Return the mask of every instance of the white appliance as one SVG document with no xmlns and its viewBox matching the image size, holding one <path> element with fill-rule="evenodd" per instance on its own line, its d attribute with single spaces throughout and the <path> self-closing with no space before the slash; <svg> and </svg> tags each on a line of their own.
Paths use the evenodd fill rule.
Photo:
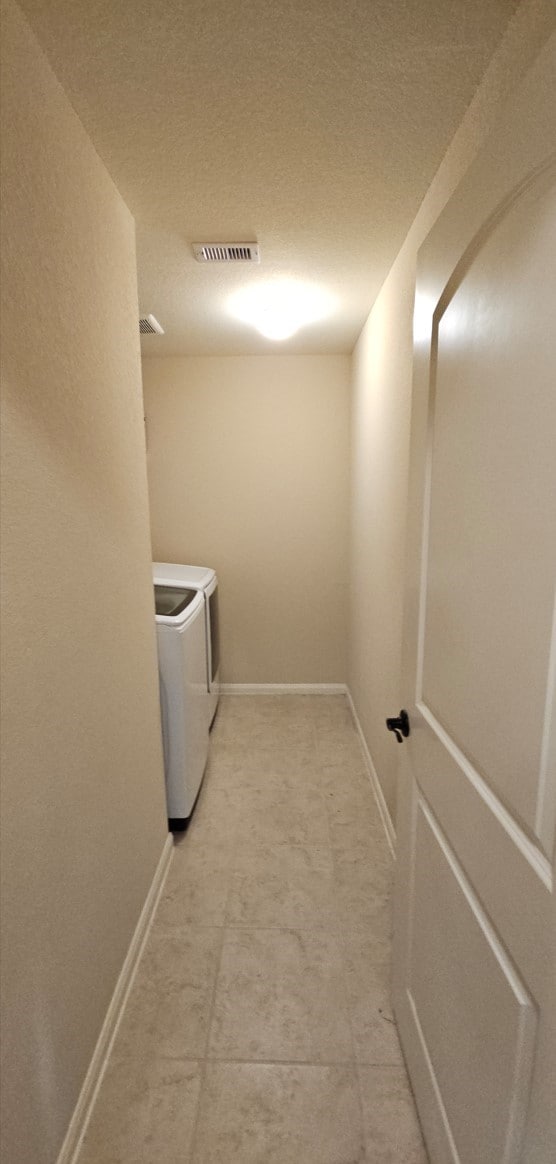
<svg viewBox="0 0 556 1164">
<path fill-rule="evenodd" d="M 208 732 L 206 712 L 206 654 L 205 603 L 203 595 L 198 590 L 155 584 L 156 627 L 159 667 L 162 725 L 169 829 L 182 829 L 186 827 L 202 781 L 208 754 Z"/>
<path fill-rule="evenodd" d="M 194 589 L 202 593 L 205 605 L 207 700 L 207 715 L 209 728 L 212 724 L 217 710 L 220 691 L 220 654 L 218 600 L 218 578 L 213 568 L 157 562 L 153 564 L 153 579 L 155 584 Z"/>
</svg>

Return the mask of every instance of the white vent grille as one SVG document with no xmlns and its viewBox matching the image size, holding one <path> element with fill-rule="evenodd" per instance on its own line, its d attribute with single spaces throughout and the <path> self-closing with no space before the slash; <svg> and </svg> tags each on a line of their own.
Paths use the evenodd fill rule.
<svg viewBox="0 0 556 1164">
<path fill-rule="evenodd" d="M 139 329 L 141 334 L 157 334 L 162 335 L 164 334 L 164 330 L 153 315 L 149 315 L 139 319 Z"/>
<path fill-rule="evenodd" d="M 194 258 L 201 263 L 227 263 L 260 262 L 259 244 L 253 242 L 247 243 L 193 243 Z"/>
</svg>

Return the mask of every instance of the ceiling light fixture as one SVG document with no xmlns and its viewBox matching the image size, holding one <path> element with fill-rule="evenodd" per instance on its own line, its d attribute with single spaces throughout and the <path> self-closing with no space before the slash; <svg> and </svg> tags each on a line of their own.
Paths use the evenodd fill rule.
<svg viewBox="0 0 556 1164">
<path fill-rule="evenodd" d="M 287 340 L 301 328 L 331 315 L 335 305 L 334 297 L 328 292 L 317 286 L 292 280 L 279 280 L 265 283 L 253 283 L 235 292 L 228 301 L 228 309 L 233 316 L 243 322 L 254 327 L 266 338 L 276 341 Z"/>
</svg>

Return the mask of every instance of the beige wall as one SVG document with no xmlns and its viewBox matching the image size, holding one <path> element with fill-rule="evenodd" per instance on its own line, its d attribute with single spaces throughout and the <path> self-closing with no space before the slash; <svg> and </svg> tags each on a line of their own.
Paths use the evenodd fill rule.
<svg viewBox="0 0 556 1164">
<path fill-rule="evenodd" d="M 53 1164 L 60 1149 L 105 1013 L 164 844 L 165 829 L 139 359 L 133 222 L 16 7 L 7 3 L 3 39 L 3 387 L 3 591 L 2 688 L 4 716 L 2 778 L 2 959 L 4 1008 L 2 1045 L 3 1159 L 8 1164 Z"/>
<path fill-rule="evenodd" d="M 410 249 L 406 248 L 392 270 L 353 354 L 351 545 L 350 612 L 348 683 L 361 725 L 381 782 L 391 815 L 395 814 L 396 755 L 394 738 L 385 733 L 385 716 L 397 714 L 402 703 L 400 675 L 403 606 L 405 522 L 411 394 L 411 328 L 415 261 Z"/>
<path fill-rule="evenodd" d="M 222 627 L 222 678 L 229 683 L 313 683 L 346 681 L 349 393 L 347 356 L 278 356 L 150 358 L 143 361 L 148 450 L 147 455 L 154 555 L 156 559 L 214 566 L 219 574 Z"/>
<path fill-rule="evenodd" d="M 411 230 L 375 304 L 352 356 L 351 538 L 350 615 L 348 681 L 362 726 L 392 817 L 395 821 L 398 744 L 385 730 L 385 716 L 397 713 L 410 696 L 401 689 L 400 675 L 403 622 L 404 567 L 412 369 L 412 321 L 417 251 L 481 145 L 508 95 L 527 70 L 554 27 L 554 8 L 550 0 L 523 0 L 427 194 Z"/>
</svg>

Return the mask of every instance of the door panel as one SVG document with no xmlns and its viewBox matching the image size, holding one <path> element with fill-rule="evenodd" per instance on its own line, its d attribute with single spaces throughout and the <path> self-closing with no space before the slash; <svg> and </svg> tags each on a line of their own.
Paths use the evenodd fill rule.
<svg viewBox="0 0 556 1164">
<path fill-rule="evenodd" d="M 503 1159 L 506 1142 L 516 1133 L 516 1120 L 523 1120 L 531 1077 L 536 1017 L 534 1005 L 496 935 L 469 882 L 424 801 L 419 800 L 414 859 L 415 879 L 411 927 L 412 933 L 408 987 L 436 1075 L 444 1081 L 442 1099 L 460 1157 L 475 1164 Z M 434 912 L 428 907 L 432 898 L 435 902 Z"/>
<path fill-rule="evenodd" d="M 541 58 L 498 125 L 425 242 L 418 263 L 419 328 L 415 340 L 407 578 L 403 669 L 404 701 L 410 713 L 411 735 L 401 748 L 394 954 L 394 1001 L 403 1045 L 432 1164 L 546 1164 L 556 1158 L 556 1109 L 547 1097 L 556 1094 L 554 831 L 556 773 L 554 708 L 556 551 L 556 138 L 548 111 L 556 99 L 549 61 Z"/>
<path fill-rule="evenodd" d="M 553 303 L 545 291 L 555 277 L 556 225 L 553 191 L 539 179 L 511 205 L 482 240 L 437 324 L 436 375 L 433 368 L 432 474 L 423 655 L 422 699 L 492 788 L 530 832 L 550 823 L 537 815 L 556 562 L 556 492 L 554 485 L 556 394 L 554 388 Z M 553 833 L 547 832 L 544 841 L 551 846 Z"/>
<path fill-rule="evenodd" d="M 434 807 L 435 816 L 489 916 L 495 919 L 509 953 L 537 994 L 541 991 L 554 948 L 551 918 L 553 873 L 547 860 L 454 746 L 439 724 L 422 709 L 423 730 L 414 719 L 412 745 L 414 770 L 423 773 L 418 785 L 427 803 Z"/>
</svg>

